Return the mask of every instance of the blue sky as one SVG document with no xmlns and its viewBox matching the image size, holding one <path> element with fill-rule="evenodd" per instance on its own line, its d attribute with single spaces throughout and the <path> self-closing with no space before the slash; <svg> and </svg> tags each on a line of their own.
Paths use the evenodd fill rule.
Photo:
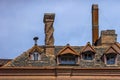
<svg viewBox="0 0 120 80">
<path fill-rule="evenodd" d="M 74 45 L 81 46 L 86 45 L 87 42 L 91 42 L 92 40 L 91 32 L 92 28 L 91 19 L 91 8 L 92 4 L 98 4 L 99 6 L 99 28 L 100 30 L 115 29 L 118 36 L 117 41 L 120 42 L 120 0 L 72 0 L 59 0 L 61 1 L 55 0 L 0 0 L 0 33 L 1 31 L 0 38 L 0 58 L 14 58 L 18 56 L 30 48 L 34 45 L 33 37 L 38 35 L 39 39 L 38 44 L 40 45 L 44 45 L 44 28 L 43 19 L 44 13 L 56 13 L 55 17 L 54 28 L 55 30 L 54 35 L 55 41 L 55 45 L 66 45 L 68 42 L 70 45 Z"/>
</svg>

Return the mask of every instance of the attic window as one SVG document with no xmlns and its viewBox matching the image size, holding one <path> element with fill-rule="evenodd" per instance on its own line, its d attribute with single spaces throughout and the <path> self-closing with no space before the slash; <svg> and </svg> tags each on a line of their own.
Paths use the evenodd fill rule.
<svg viewBox="0 0 120 80">
<path fill-rule="evenodd" d="M 66 54 L 59 56 L 59 63 L 62 65 L 73 65 L 77 63 L 77 61 L 78 57 L 72 54 L 68 53 L 69 54 Z"/>
<path fill-rule="evenodd" d="M 87 51 L 82 53 L 82 58 L 85 60 L 93 60 L 94 58 L 94 53 L 90 51 Z"/>
<path fill-rule="evenodd" d="M 116 63 L 116 58 L 117 54 L 113 53 L 109 53 L 111 54 L 107 54 L 106 57 L 106 64 L 108 65 L 112 65 Z"/>
<path fill-rule="evenodd" d="M 36 61 L 41 60 L 41 57 L 39 53 L 37 52 L 33 52 L 32 56 L 31 54 L 31 59 Z"/>
</svg>

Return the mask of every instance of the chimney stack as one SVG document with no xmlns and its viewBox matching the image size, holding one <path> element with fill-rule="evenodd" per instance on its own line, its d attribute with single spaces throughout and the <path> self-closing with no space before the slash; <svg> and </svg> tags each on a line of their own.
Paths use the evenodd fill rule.
<svg viewBox="0 0 120 80">
<path fill-rule="evenodd" d="M 98 5 L 97 4 L 93 4 L 92 7 L 92 45 L 97 45 L 97 43 L 99 36 L 99 14 L 98 10 L 99 12 Z"/>
<path fill-rule="evenodd" d="M 45 13 L 44 16 L 44 20 L 43 21 L 45 25 L 45 41 L 46 51 L 45 49 L 46 53 L 47 54 L 54 54 L 54 35 L 53 37 L 54 30 L 53 26 L 55 15 L 54 13 Z"/>
</svg>

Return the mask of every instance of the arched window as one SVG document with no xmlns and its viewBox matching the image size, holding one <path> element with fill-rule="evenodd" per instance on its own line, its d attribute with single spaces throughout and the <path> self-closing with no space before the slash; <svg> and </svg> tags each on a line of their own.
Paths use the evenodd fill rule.
<svg viewBox="0 0 120 80">
<path fill-rule="evenodd" d="M 41 57 L 39 53 L 37 52 L 33 52 L 32 56 L 31 54 L 32 60 L 38 61 L 36 60 L 41 60 Z"/>
<path fill-rule="evenodd" d="M 106 55 L 106 64 L 111 65 L 115 64 L 116 62 L 116 60 L 117 54 L 113 53 L 110 53 Z"/>
<path fill-rule="evenodd" d="M 94 55 L 96 55 L 91 51 L 87 51 L 82 53 L 82 58 L 85 60 L 93 60 L 94 59 Z"/>
<path fill-rule="evenodd" d="M 75 55 L 69 53 L 67 54 L 66 54 L 59 56 L 59 63 L 65 65 L 72 65 L 77 63 L 78 57 Z"/>
</svg>

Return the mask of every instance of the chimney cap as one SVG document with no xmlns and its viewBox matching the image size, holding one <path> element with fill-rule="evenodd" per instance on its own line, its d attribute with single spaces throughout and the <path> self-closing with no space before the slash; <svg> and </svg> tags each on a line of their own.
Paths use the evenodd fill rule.
<svg viewBox="0 0 120 80">
<path fill-rule="evenodd" d="M 92 9 L 98 9 L 98 4 L 93 4 L 92 7 Z"/>
<path fill-rule="evenodd" d="M 54 22 L 55 14 L 56 13 L 44 13 L 44 17 L 43 22 Z"/>
</svg>

